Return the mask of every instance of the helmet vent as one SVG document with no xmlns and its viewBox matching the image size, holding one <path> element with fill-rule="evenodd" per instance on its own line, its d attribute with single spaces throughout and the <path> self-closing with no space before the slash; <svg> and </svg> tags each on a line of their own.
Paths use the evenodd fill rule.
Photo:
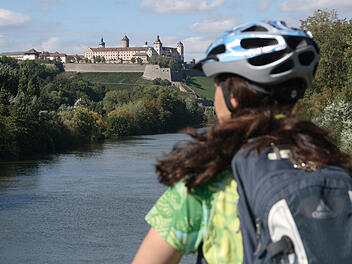
<svg viewBox="0 0 352 264">
<path fill-rule="evenodd" d="M 241 42 L 241 46 L 246 49 L 256 48 L 261 47 L 269 46 L 278 44 L 278 42 L 276 39 L 266 38 L 250 38 L 246 39 L 242 39 Z"/>
<path fill-rule="evenodd" d="M 208 55 L 208 56 L 210 55 L 214 55 L 222 53 L 224 53 L 226 49 L 224 44 L 217 46 L 210 51 Z"/>
<path fill-rule="evenodd" d="M 288 71 L 294 68 L 294 63 L 292 59 L 290 59 L 286 61 L 275 68 L 271 71 L 271 74 L 276 74 Z"/>
<path fill-rule="evenodd" d="M 303 52 L 298 55 L 299 62 L 303 65 L 305 66 L 309 66 L 312 62 L 313 61 L 315 56 L 313 52 L 311 51 L 305 51 L 307 52 Z"/>
<path fill-rule="evenodd" d="M 248 61 L 251 65 L 256 66 L 261 66 L 269 64 L 278 60 L 285 56 L 287 52 L 287 50 L 280 50 L 282 51 L 273 52 L 269 54 L 265 54 L 261 55 L 248 59 Z"/>
<path fill-rule="evenodd" d="M 264 27 L 256 25 L 251 27 L 250 27 L 242 31 L 243 32 L 267 32 L 268 30 Z"/>
<path fill-rule="evenodd" d="M 302 47 L 307 46 L 307 43 L 305 39 L 302 39 L 302 37 L 286 36 L 285 35 L 285 39 L 288 45 L 292 50 L 296 50 L 298 48 Z"/>
</svg>

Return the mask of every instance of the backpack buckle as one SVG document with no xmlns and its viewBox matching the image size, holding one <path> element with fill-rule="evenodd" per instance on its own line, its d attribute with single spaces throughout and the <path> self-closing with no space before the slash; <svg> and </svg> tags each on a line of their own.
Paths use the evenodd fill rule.
<svg viewBox="0 0 352 264">
<path fill-rule="evenodd" d="M 294 245 L 292 241 L 289 237 L 285 235 L 286 236 L 282 236 L 280 240 L 276 242 L 270 243 L 266 248 L 268 253 L 272 259 L 277 258 L 281 258 L 284 256 L 286 256 L 295 252 L 294 249 Z"/>
</svg>

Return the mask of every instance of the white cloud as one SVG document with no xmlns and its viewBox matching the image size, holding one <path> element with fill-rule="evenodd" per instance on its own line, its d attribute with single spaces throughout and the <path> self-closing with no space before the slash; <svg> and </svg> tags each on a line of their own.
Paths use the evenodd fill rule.
<svg viewBox="0 0 352 264">
<path fill-rule="evenodd" d="M 225 19 L 210 19 L 194 23 L 189 26 L 190 31 L 200 33 L 215 33 L 222 32 L 231 28 L 238 24 L 238 22 L 236 18 L 229 18 Z"/>
<path fill-rule="evenodd" d="M 206 50 L 214 39 L 209 40 L 211 39 L 201 36 L 196 36 L 192 37 L 189 37 L 185 39 L 182 40 L 182 41 L 184 45 L 186 60 L 190 60 L 194 58 L 197 60 L 199 60 L 205 57 L 205 52 Z"/>
<path fill-rule="evenodd" d="M 16 26 L 20 26 L 24 25 L 32 20 L 31 17 L 28 16 L 20 13 L 13 12 L 13 11 L 0 8 L 0 28 L 11 27 Z"/>
<path fill-rule="evenodd" d="M 59 38 L 56 37 L 52 37 L 47 40 L 43 42 L 41 46 L 44 51 L 48 51 L 53 52 L 55 51 L 62 50 L 63 45 L 62 44 Z"/>
<path fill-rule="evenodd" d="M 144 10 L 150 11 L 156 13 L 194 13 L 205 12 L 222 5 L 227 1 L 225 0 L 214 0 L 210 1 L 204 0 L 143 0 L 140 4 L 140 8 Z"/>
<path fill-rule="evenodd" d="M 303 0 L 286 0 L 279 5 L 279 9 L 283 11 L 308 11 L 318 9 L 326 9 L 324 8 L 337 9 L 339 10 L 350 9 L 351 11 L 352 7 L 351 0 L 333 0 L 335 1 L 327 0 L 313 0 L 309 1 Z"/>
<path fill-rule="evenodd" d="M 65 53 L 69 55 L 75 54 L 79 54 L 83 55 L 85 51 L 88 47 L 92 47 L 92 43 L 90 43 L 85 40 L 63 40 L 57 37 L 52 37 L 38 45 L 40 51 L 56 52 L 57 51 L 60 53 Z M 97 43 L 93 43 L 93 47 L 97 46 Z"/>
</svg>

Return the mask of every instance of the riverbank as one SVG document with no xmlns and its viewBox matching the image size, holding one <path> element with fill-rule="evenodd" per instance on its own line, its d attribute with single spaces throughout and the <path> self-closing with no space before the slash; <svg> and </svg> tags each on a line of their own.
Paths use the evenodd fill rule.
<svg viewBox="0 0 352 264">
<path fill-rule="evenodd" d="M 1 91 L 0 100 L 0 160 L 14 159 L 38 153 L 49 153 L 61 151 L 79 145 L 96 142 L 106 139 L 120 138 L 125 136 L 174 132 L 189 126 L 200 127 L 206 124 L 205 108 L 199 105 L 196 99 L 180 91 L 175 87 L 166 83 L 162 85 L 156 85 L 149 81 L 138 78 L 128 78 L 127 74 L 136 74 L 124 72 L 124 81 L 119 90 L 119 83 L 114 83 L 115 87 L 108 87 L 101 83 L 87 80 L 83 74 L 75 73 L 63 73 L 61 63 L 49 65 L 34 61 L 18 61 L 12 58 L 2 57 L 0 61 L 0 71 L 4 74 L 0 82 Z M 130 81 L 129 88 L 121 87 Z"/>
</svg>

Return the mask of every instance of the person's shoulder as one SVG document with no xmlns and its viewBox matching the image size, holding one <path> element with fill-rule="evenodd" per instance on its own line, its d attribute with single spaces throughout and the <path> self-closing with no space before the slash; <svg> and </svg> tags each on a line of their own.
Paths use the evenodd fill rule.
<svg viewBox="0 0 352 264">
<path fill-rule="evenodd" d="M 212 199 L 213 196 L 218 193 L 223 191 L 228 187 L 235 184 L 235 180 L 232 171 L 228 170 L 224 170 L 216 176 L 213 180 L 201 185 L 197 186 L 197 187 L 192 189 L 192 194 L 201 199 Z"/>
</svg>

